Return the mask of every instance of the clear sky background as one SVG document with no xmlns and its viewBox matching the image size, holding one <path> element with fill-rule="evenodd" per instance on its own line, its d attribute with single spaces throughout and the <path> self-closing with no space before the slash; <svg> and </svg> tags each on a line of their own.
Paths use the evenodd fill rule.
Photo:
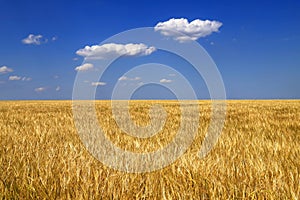
<svg viewBox="0 0 300 200">
<path fill-rule="evenodd" d="M 177 19 L 184 18 L 190 22 L 197 19 L 215 21 L 222 23 L 218 30 L 203 37 L 196 38 L 197 42 L 202 45 L 214 60 L 222 76 L 228 99 L 247 99 L 300 98 L 300 0 L 272 1 L 261 0 L 241 1 L 204 1 L 196 0 L 174 1 L 169 0 L 165 1 L 148 0 L 130 1 L 99 0 L 89 1 L 32 1 L 0 0 L 0 99 L 71 99 L 74 81 L 79 68 L 83 63 L 85 56 L 78 54 L 78 50 L 82 49 L 86 46 L 98 45 L 104 40 L 125 30 L 143 27 L 154 27 L 160 22 L 165 22 L 173 18 Z M 98 87 L 97 98 L 109 98 L 114 84 L 119 81 L 123 81 L 124 86 L 132 84 L 141 84 L 144 77 L 124 77 L 120 79 L 125 72 L 133 67 L 131 60 L 135 58 L 143 62 L 154 61 L 165 63 L 184 74 L 197 91 L 198 98 L 209 98 L 202 81 L 196 80 L 188 66 L 176 58 L 162 52 L 156 51 L 148 55 L 119 59 L 104 78 L 95 84 L 91 83 L 91 87 Z M 172 94 L 156 86 L 151 87 L 146 86 L 135 93 L 135 98 L 173 98 Z M 176 76 L 158 77 L 162 84 L 176 84 Z"/>
</svg>

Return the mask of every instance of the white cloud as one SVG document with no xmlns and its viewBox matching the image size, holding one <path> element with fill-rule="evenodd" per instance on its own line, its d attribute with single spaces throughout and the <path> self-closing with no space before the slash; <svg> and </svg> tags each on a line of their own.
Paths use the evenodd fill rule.
<svg viewBox="0 0 300 200">
<path fill-rule="evenodd" d="M 141 80 L 141 77 L 138 77 L 130 78 L 126 76 L 122 76 L 117 80 L 122 81 L 134 81 Z"/>
<path fill-rule="evenodd" d="M 5 74 L 6 73 L 13 72 L 13 69 L 6 67 L 8 66 L 3 66 L 1 67 L 0 68 L 0 74 Z"/>
<path fill-rule="evenodd" d="M 33 78 L 27 77 L 22 77 L 22 81 L 31 81 L 32 79 Z"/>
<path fill-rule="evenodd" d="M 149 55 L 155 51 L 156 51 L 156 48 L 152 46 L 150 47 L 142 43 L 138 44 L 128 43 L 130 44 L 121 44 L 110 43 L 101 45 L 86 46 L 82 49 L 77 50 L 76 53 L 77 55 L 82 56 L 86 58 L 93 59 L 105 59 L 114 56 L 135 56 L 139 55 L 142 56 Z"/>
<path fill-rule="evenodd" d="M 130 80 L 141 80 L 141 77 L 135 77 Z"/>
<path fill-rule="evenodd" d="M 121 77 L 117 80 L 121 81 L 128 80 L 128 77 L 124 76 Z"/>
<path fill-rule="evenodd" d="M 93 64 L 89 63 L 85 63 L 85 64 L 78 66 L 74 69 L 77 71 L 86 71 L 92 69 L 93 69 L 94 65 L 93 67 Z"/>
<path fill-rule="evenodd" d="M 20 81 L 18 80 L 25 81 L 30 81 L 33 79 L 29 77 L 14 76 L 9 76 L 8 80 L 13 81 Z"/>
<path fill-rule="evenodd" d="M 173 73 L 167 75 L 173 77 L 177 75 Z"/>
<path fill-rule="evenodd" d="M 60 86 L 57 86 L 55 90 L 58 91 L 60 91 L 61 87 L 60 89 Z"/>
<path fill-rule="evenodd" d="M 35 88 L 35 92 L 42 92 L 46 90 L 46 88 L 44 87 L 38 87 L 40 88 Z"/>
<path fill-rule="evenodd" d="M 142 82 L 140 82 L 136 85 L 141 86 L 145 84 Z"/>
<path fill-rule="evenodd" d="M 103 86 L 107 84 L 104 82 L 92 82 L 91 85 L 94 86 Z"/>
<path fill-rule="evenodd" d="M 183 18 L 177 19 L 173 18 L 169 20 L 164 22 L 160 22 L 154 27 L 155 31 L 159 31 L 163 35 L 172 37 L 176 40 L 182 42 L 193 40 L 196 40 L 202 37 L 208 36 L 214 32 L 218 32 L 220 27 L 222 26 L 222 23 L 217 21 L 203 20 L 197 19 L 193 21 L 189 22 L 188 21 L 187 19 Z"/>
<path fill-rule="evenodd" d="M 171 83 L 173 81 L 169 79 L 162 79 L 161 78 L 160 83 Z"/>
<path fill-rule="evenodd" d="M 9 76 L 9 80 L 13 81 L 20 80 L 21 80 L 21 77 L 19 76 Z"/>
<path fill-rule="evenodd" d="M 50 40 L 55 41 L 59 38 L 57 36 L 53 36 L 55 37 L 51 37 L 53 38 Z"/>
<path fill-rule="evenodd" d="M 39 45 L 43 43 L 47 43 L 48 40 L 47 39 L 43 39 L 43 37 L 44 36 L 40 35 L 29 34 L 28 37 L 22 40 L 22 43 L 26 44 L 30 44 Z"/>
</svg>

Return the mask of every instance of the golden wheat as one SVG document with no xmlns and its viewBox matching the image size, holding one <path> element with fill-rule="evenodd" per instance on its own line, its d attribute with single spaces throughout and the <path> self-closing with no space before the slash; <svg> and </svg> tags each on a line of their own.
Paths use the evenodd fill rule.
<svg viewBox="0 0 300 200">
<path fill-rule="evenodd" d="M 0 199 L 7 199 L 299 199 L 300 192 L 300 101 L 296 100 L 277 101 L 273 100 L 263 101 L 227 101 L 227 112 L 225 124 L 222 134 L 213 150 L 203 160 L 196 157 L 210 121 L 210 114 L 211 108 L 210 101 L 199 101 L 200 109 L 200 117 L 198 133 L 192 145 L 187 152 L 174 163 L 163 169 L 147 173 L 134 174 L 117 171 L 107 167 L 90 155 L 82 144 L 76 131 L 73 118 L 71 101 L 6 101 L 0 102 Z M 180 109 L 177 101 L 130 101 L 130 108 L 131 118 L 139 125 L 147 125 L 150 121 L 148 113 L 150 105 L 157 103 L 161 104 L 167 111 L 167 119 L 164 129 L 156 135 L 149 139 L 135 138 L 126 134 L 119 129 L 112 116 L 110 101 L 97 101 L 96 106 L 99 123 L 103 128 L 108 138 L 116 145 L 124 149 L 136 152 L 146 152 L 153 151 L 166 145 L 171 141 L 180 125 Z"/>
</svg>

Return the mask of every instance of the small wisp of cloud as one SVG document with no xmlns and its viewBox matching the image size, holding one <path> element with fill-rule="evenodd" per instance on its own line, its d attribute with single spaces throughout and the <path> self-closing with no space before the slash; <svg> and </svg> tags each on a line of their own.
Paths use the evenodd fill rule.
<svg viewBox="0 0 300 200">
<path fill-rule="evenodd" d="M 140 82 L 136 85 L 140 86 L 144 85 L 144 82 Z"/>
<path fill-rule="evenodd" d="M 168 79 L 162 79 L 161 78 L 160 83 L 169 83 L 174 82 L 172 80 Z"/>
<path fill-rule="evenodd" d="M 85 63 L 85 64 L 78 66 L 74 69 L 77 71 L 86 71 L 90 70 L 94 68 L 93 64 L 89 63 Z"/>
<path fill-rule="evenodd" d="M 33 79 L 29 77 L 14 76 L 9 76 L 8 80 L 11 81 L 20 81 L 18 80 L 23 81 L 30 81 Z"/>
<path fill-rule="evenodd" d="M 53 36 L 55 37 L 51 37 L 53 38 L 50 40 L 55 41 L 59 38 L 57 36 Z"/>
<path fill-rule="evenodd" d="M 21 80 L 21 77 L 19 76 L 9 76 L 9 80 L 12 81 Z"/>
<path fill-rule="evenodd" d="M 36 34 L 29 34 L 26 38 L 22 39 L 22 43 L 24 44 L 31 45 L 39 45 L 44 44 L 48 42 L 48 39 L 46 38 L 44 38 L 44 36 L 40 34 L 34 35 Z M 53 36 L 50 40 L 54 42 L 55 41 L 59 38 L 57 36 Z"/>
<path fill-rule="evenodd" d="M 28 44 L 39 45 L 43 43 L 47 43 L 48 41 L 48 39 L 43 39 L 43 36 L 39 34 L 40 35 L 29 34 L 27 37 L 22 40 L 23 45 L 24 44 Z"/>
<path fill-rule="evenodd" d="M 22 81 L 31 81 L 33 79 L 30 77 L 22 77 Z"/>
<path fill-rule="evenodd" d="M 37 92 L 42 92 L 46 90 L 46 88 L 44 87 L 38 87 L 40 88 L 35 88 L 34 91 Z"/>
<path fill-rule="evenodd" d="M 3 74 L 13 72 L 13 69 L 11 68 L 6 67 L 8 66 L 3 66 L 1 67 L 0 68 L 0 74 Z"/>
<path fill-rule="evenodd" d="M 61 89 L 60 85 L 59 87 L 58 85 L 55 90 L 56 91 L 60 91 Z"/>
<path fill-rule="evenodd" d="M 104 82 L 92 82 L 91 85 L 94 86 L 103 86 L 107 84 Z"/>
<path fill-rule="evenodd" d="M 122 76 L 117 80 L 122 81 L 136 81 L 141 80 L 141 77 L 137 77 L 131 78 L 126 76 Z"/>
</svg>

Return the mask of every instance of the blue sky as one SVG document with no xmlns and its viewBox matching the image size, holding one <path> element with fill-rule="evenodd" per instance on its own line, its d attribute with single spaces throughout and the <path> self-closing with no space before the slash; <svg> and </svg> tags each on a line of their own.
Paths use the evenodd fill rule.
<svg viewBox="0 0 300 200">
<path fill-rule="evenodd" d="M 135 1 L 30 1 L 0 0 L 0 24 L 1 30 L 0 45 L 0 99 L 71 99 L 76 74 L 81 72 L 75 69 L 88 62 L 83 59 L 87 57 L 86 51 L 79 56 L 78 50 L 82 50 L 87 46 L 98 45 L 103 41 L 114 35 L 127 30 L 143 27 L 154 27 L 160 22 L 167 22 L 171 19 L 186 19 L 189 23 L 197 19 L 221 22 L 221 26 L 211 25 L 207 35 L 190 39 L 197 42 L 204 47 L 216 64 L 222 76 L 226 90 L 227 98 L 238 99 L 300 98 L 300 2 L 295 0 L 277 1 L 202 1 L 195 0 L 177 1 L 157 1 L 153 0 Z M 115 61 L 101 80 L 88 83 L 92 87 L 97 87 L 96 98 L 110 98 L 112 89 L 115 84 L 120 82 L 126 92 L 126 85 L 143 84 L 143 80 L 150 77 L 133 76 L 129 77 L 122 75 L 136 65 L 151 62 L 162 63 L 174 68 L 189 80 L 199 98 L 210 98 L 202 78 L 196 75 L 189 64 L 173 55 L 159 50 L 151 51 L 150 46 L 134 46 L 142 51 L 133 56 L 125 56 Z M 153 86 L 145 85 L 134 93 L 134 98 L 171 98 L 175 96 L 163 87 L 172 84 L 180 88 L 180 82 L 167 71 L 156 74 L 162 86 Z M 115 46 L 119 43 L 111 43 L 110 48 L 122 48 L 125 46 Z"/>
</svg>

